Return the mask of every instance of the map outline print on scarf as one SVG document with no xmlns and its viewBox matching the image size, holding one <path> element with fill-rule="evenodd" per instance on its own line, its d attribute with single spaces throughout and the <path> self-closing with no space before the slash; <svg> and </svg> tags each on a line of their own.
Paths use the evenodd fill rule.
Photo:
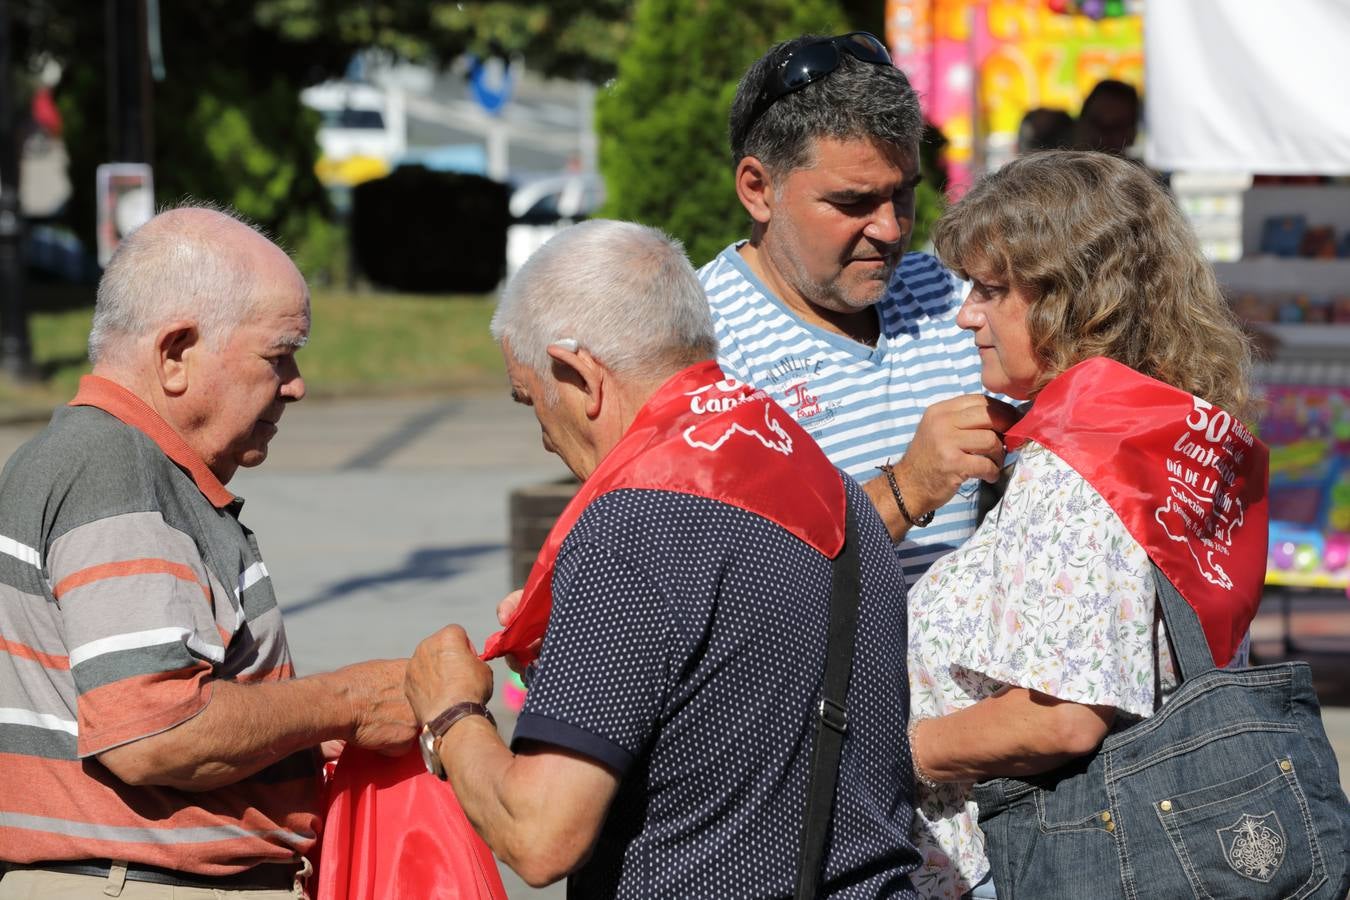
<svg viewBox="0 0 1350 900">
<path fill-rule="evenodd" d="M 1204 400 L 1102 356 L 1082 361 L 1054 378 L 1039 392 L 1030 410 L 1004 437 L 1010 451 L 1032 439 L 1063 460 L 1093 486 L 1196 611 L 1217 664 L 1225 664 L 1237 650 L 1255 614 L 1263 588 L 1268 532 L 1268 449 L 1236 417 Z"/>
<path fill-rule="evenodd" d="M 756 438 L 766 448 L 791 457 L 793 450 L 793 440 L 786 430 L 773 415 L 774 410 L 782 411 L 773 403 L 766 403 L 764 407 L 764 426 L 781 439 L 776 442 L 768 439 L 756 429 L 743 426 L 737 421 L 724 428 L 720 437 L 714 441 L 708 442 L 693 437 L 694 433 L 707 425 L 690 425 L 683 432 L 684 439 L 693 448 L 715 452 L 737 432 Z M 728 411 L 732 406 L 722 406 L 722 398 L 713 398 L 711 405 L 699 403 L 700 396 L 713 389 L 728 393 L 738 392 L 743 385 L 736 379 L 728 377 L 714 385 L 708 385 L 686 393 L 691 399 L 691 411 L 696 413 Z M 726 398 L 725 402 L 734 405 L 768 397 L 761 390 L 747 396 Z"/>
<path fill-rule="evenodd" d="M 811 437 L 764 392 L 730 378 L 710 359 L 684 369 L 662 384 L 643 405 L 618 443 L 607 454 L 559 516 L 532 568 L 520 603 L 507 627 L 487 638 L 481 657 L 487 660 L 511 653 L 526 665 L 536 657 L 534 643 L 543 637 L 552 600 L 552 575 L 557 553 L 581 514 L 598 496 L 621 489 L 654 489 L 696 495 L 732 505 L 771 520 L 832 560 L 843 546 L 846 497 L 840 475 Z"/>
</svg>

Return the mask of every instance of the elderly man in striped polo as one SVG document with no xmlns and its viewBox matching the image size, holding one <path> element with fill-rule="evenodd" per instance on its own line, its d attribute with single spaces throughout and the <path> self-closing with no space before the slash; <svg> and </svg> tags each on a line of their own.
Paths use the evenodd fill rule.
<svg viewBox="0 0 1350 900">
<path fill-rule="evenodd" d="M 905 252 L 913 226 L 922 117 L 916 95 L 877 37 L 859 32 L 831 38 L 807 36 L 777 45 L 750 67 L 738 87 L 729 118 L 737 195 L 752 219 L 749 239 L 727 247 L 698 273 L 711 303 L 720 348 L 719 361 L 725 373 L 763 389 L 795 416 L 835 464 L 863 483 L 895 541 L 910 585 L 937 558 L 965 541 L 975 527 L 978 485 L 997 479 L 1003 456 L 1000 434 L 1016 420 L 1013 408 L 980 394 L 981 353 L 954 321 L 962 299 L 959 283 L 932 255 Z"/>
<path fill-rule="evenodd" d="M 242 501 L 225 487 L 239 467 L 261 464 L 286 406 L 306 393 L 294 356 L 310 332 L 309 296 L 304 281 L 284 252 L 243 222 L 208 208 L 183 208 L 159 214 L 120 245 L 100 283 L 90 346 L 93 372 L 45 431 L 15 454 L 0 477 L 0 872 L 0 897 L 126 897 L 201 896 L 302 897 L 305 860 L 318 828 L 319 745 L 336 738 L 379 749 L 408 745 L 414 736 L 414 719 L 402 693 L 406 660 L 371 662 L 308 678 L 295 678 L 276 599 L 253 535 L 238 519 Z"/>
</svg>

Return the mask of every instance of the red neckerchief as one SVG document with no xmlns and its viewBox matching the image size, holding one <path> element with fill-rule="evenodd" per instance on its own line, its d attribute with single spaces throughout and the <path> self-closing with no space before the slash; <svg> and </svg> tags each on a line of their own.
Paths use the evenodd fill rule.
<svg viewBox="0 0 1350 900">
<path fill-rule="evenodd" d="M 1029 413 L 1004 437 L 1010 450 L 1032 439 L 1057 455 L 1095 488 L 1197 613 L 1216 663 L 1223 666 L 1233 657 L 1253 618 L 1260 599 L 1266 566 L 1268 449 L 1233 416 L 1188 393 L 1148 377 L 1114 361 L 1100 357 L 1083 361 L 1052 380 L 1037 396 Z"/>
<path fill-rule="evenodd" d="M 488 638 L 482 655 L 485 660 L 513 652 L 525 663 L 533 659 L 528 647 L 544 634 L 550 612 L 552 578 L 557 552 L 584 509 L 600 495 L 620 489 L 651 489 L 696 495 L 727 503 L 773 521 L 831 559 L 843 546 L 845 498 L 841 477 L 811 437 L 766 394 L 727 377 L 713 361 L 690 366 L 664 383 L 645 403 L 626 432 L 562 512 L 535 561 L 515 615 L 506 628 Z"/>
</svg>

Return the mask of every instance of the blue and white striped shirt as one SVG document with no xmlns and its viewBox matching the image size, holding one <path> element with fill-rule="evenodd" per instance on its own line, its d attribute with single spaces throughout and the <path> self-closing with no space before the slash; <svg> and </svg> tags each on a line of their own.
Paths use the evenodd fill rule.
<svg viewBox="0 0 1350 900">
<path fill-rule="evenodd" d="M 904 255 L 883 298 L 877 305 L 882 331 L 875 348 L 804 322 L 775 296 L 750 269 L 734 244 L 698 271 L 709 298 L 719 343 L 719 362 L 727 375 L 765 390 L 816 439 L 833 463 L 861 482 L 877 476 L 875 467 L 903 456 L 925 409 L 936 401 L 982 391 L 980 357 L 972 339 L 954 321 L 963 297 L 963 285 L 931 255 L 916 252 Z M 912 584 L 935 559 L 956 548 L 974 532 L 979 480 L 970 480 L 938 512 L 929 527 L 912 529 L 898 548 L 908 584 Z"/>
</svg>

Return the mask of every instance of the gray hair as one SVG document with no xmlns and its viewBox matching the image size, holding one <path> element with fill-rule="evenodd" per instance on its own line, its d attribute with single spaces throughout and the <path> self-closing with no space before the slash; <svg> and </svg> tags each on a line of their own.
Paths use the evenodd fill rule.
<svg viewBox="0 0 1350 900">
<path fill-rule="evenodd" d="M 490 327 L 495 339 L 508 342 L 512 356 L 540 376 L 549 403 L 557 401 L 547 346 L 560 339 L 573 339 L 613 373 L 640 380 L 660 380 L 689 365 L 716 356 L 717 343 L 707 297 L 679 242 L 657 229 L 629 222 L 595 219 L 564 229 L 533 254 L 506 286 Z"/>
<path fill-rule="evenodd" d="M 773 66 L 789 53 L 810 42 L 827 39 L 818 35 L 807 35 L 778 44 L 756 62 L 743 75 L 732 104 L 729 121 L 730 142 L 734 166 L 747 156 L 758 158 L 773 176 L 781 176 L 810 164 L 816 138 L 879 140 L 909 151 L 918 144 L 923 132 L 923 118 L 918 98 L 905 75 L 895 66 L 862 62 L 841 50 L 839 67 L 821 79 L 779 98 L 753 123 L 749 120 L 756 100 Z"/>
<path fill-rule="evenodd" d="M 89 344 L 89 358 L 94 364 L 115 354 L 126 339 L 146 335 L 165 323 L 181 318 L 194 320 L 201 335 L 210 346 L 217 347 L 255 310 L 258 284 L 245 255 L 222 237 L 222 230 L 237 223 L 261 235 L 261 231 L 230 210 L 207 204 L 191 204 L 165 210 L 120 242 L 99 282 Z M 209 212 L 210 216 L 186 216 L 178 214 L 190 211 Z"/>
</svg>

